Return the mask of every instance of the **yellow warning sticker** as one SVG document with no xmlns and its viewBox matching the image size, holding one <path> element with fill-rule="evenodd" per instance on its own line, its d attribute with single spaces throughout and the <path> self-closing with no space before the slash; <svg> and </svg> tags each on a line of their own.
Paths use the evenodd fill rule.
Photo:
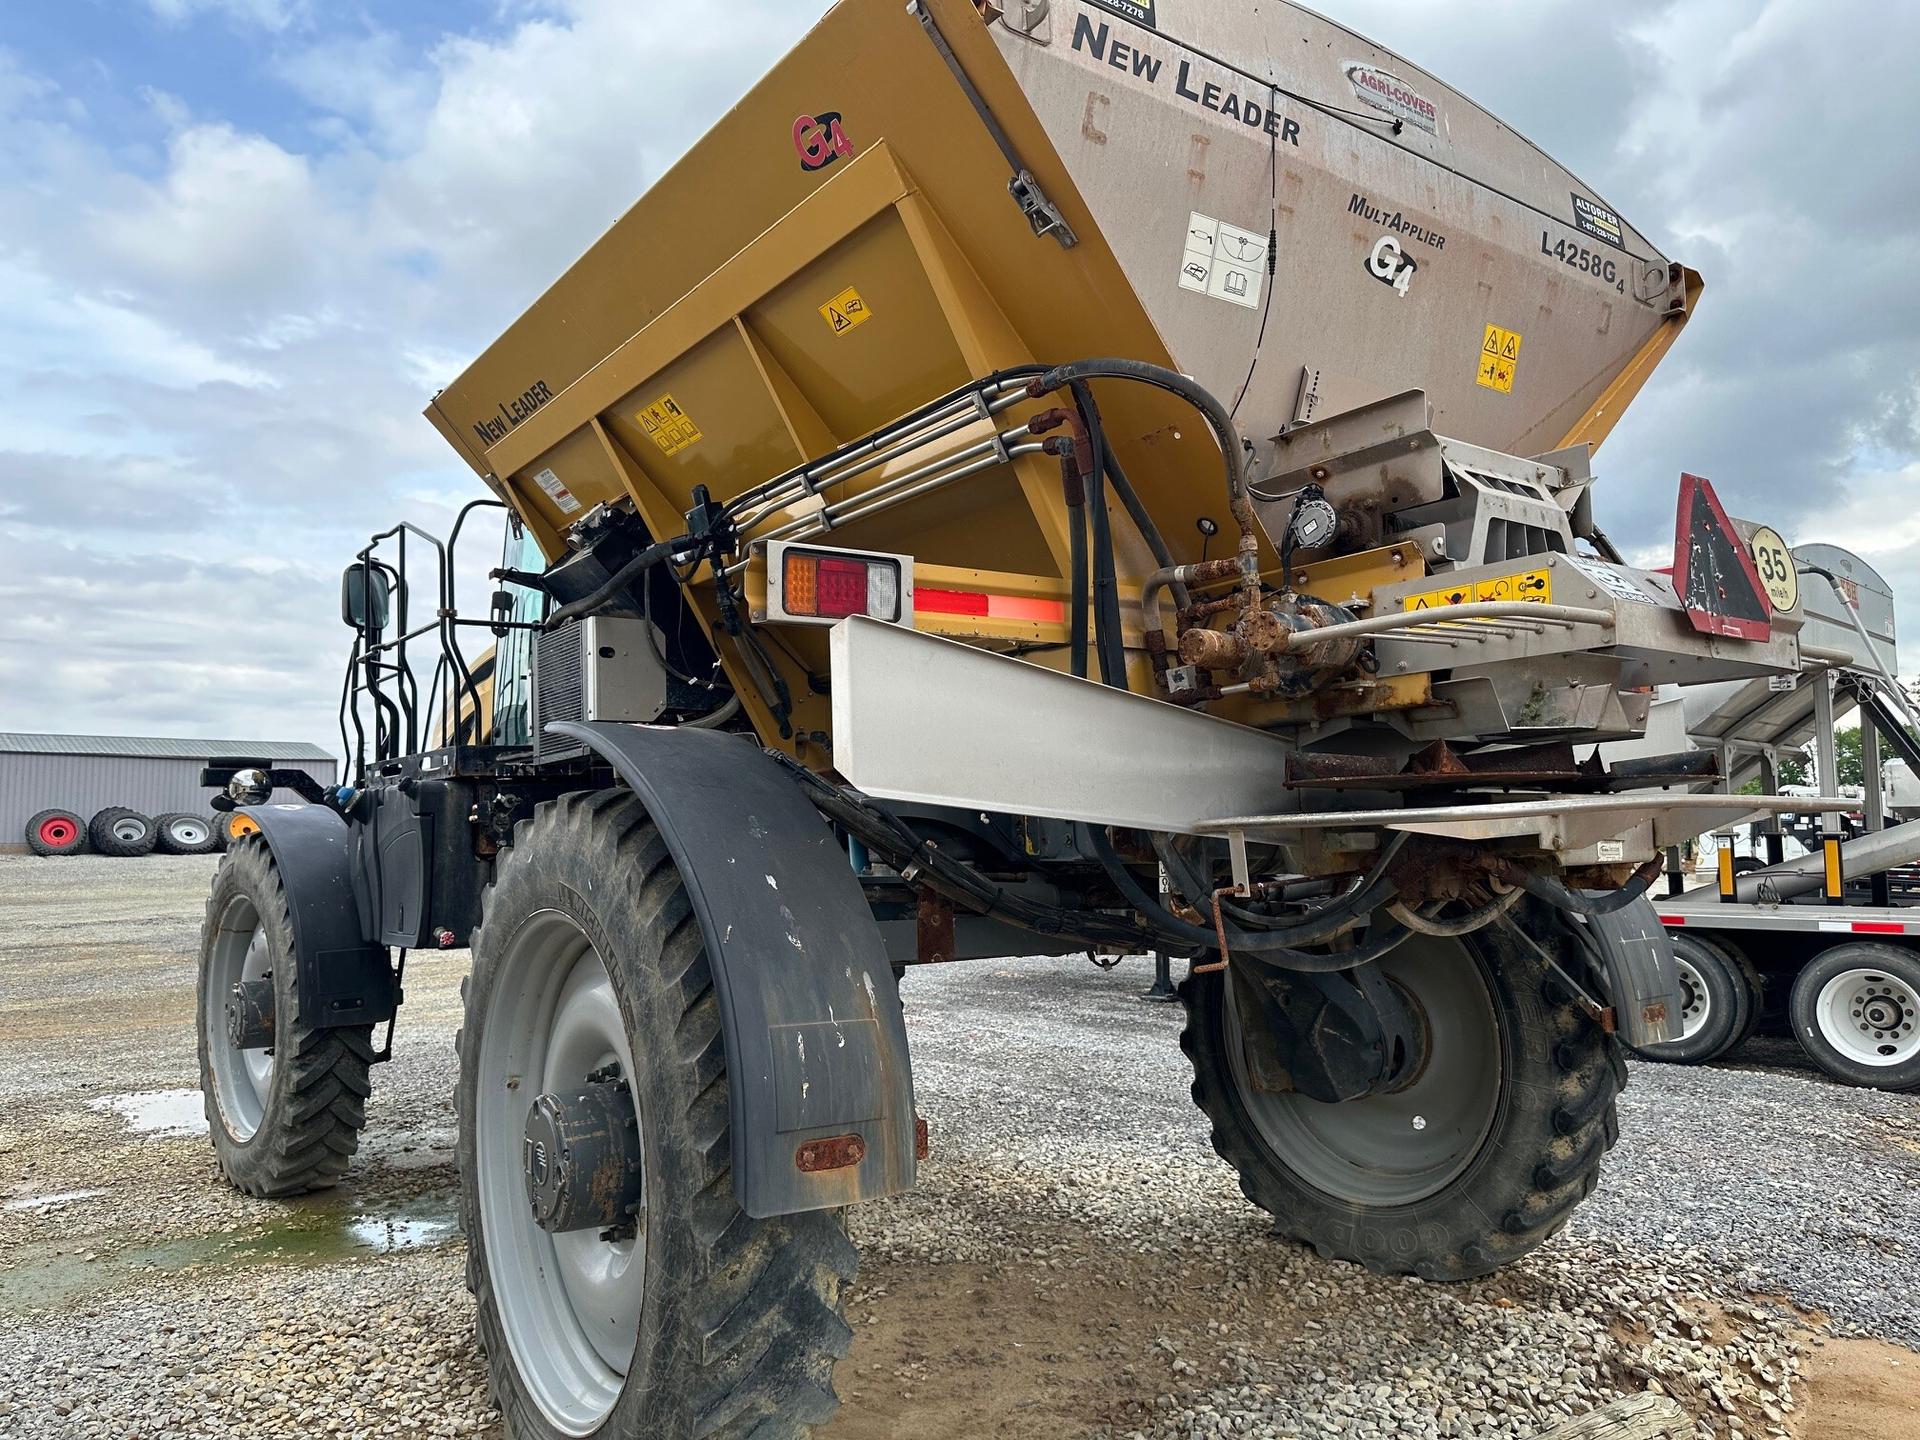
<svg viewBox="0 0 1920 1440">
<path fill-rule="evenodd" d="M 1404 611 L 1432 610 L 1473 603 L 1499 602 L 1552 603 L 1552 571 L 1543 568 L 1512 575 L 1462 583 L 1405 597 L 1402 602 Z"/>
<path fill-rule="evenodd" d="M 634 416 L 645 433 L 665 455 L 672 456 L 700 441 L 704 435 L 669 393 L 644 407 Z"/>
<path fill-rule="evenodd" d="M 845 335 L 872 318 L 872 311 L 855 288 L 849 287 L 820 308 L 820 312 L 836 336 Z"/>
<path fill-rule="evenodd" d="M 1485 328 L 1481 350 L 1478 360 L 1477 384 L 1504 394 L 1512 392 L 1522 340 L 1520 333 L 1489 324 Z"/>
<path fill-rule="evenodd" d="M 1772 527 L 1760 527 L 1751 537 L 1749 548 L 1763 586 L 1775 613 L 1791 612 L 1798 605 L 1799 595 L 1797 568 L 1782 537 Z"/>
</svg>

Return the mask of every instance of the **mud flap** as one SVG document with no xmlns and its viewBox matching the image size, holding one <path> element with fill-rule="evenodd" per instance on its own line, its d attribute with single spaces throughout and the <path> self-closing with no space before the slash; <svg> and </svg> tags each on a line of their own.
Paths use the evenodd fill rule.
<svg viewBox="0 0 1920 1440">
<path fill-rule="evenodd" d="M 903 1192 L 913 1187 L 916 1171 L 915 1113 L 903 1012 L 881 936 L 843 848 L 782 768 L 744 737 L 707 731 L 597 722 L 567 722 L 548 729 L 586 744 L 606 759 L 646 806 L 679 869 L 705 937 L 727 1048 L 734 1185 L 739 1203 L 754 1218 L 827 1208 Z"/>
<path fill-rule="evenodd" d="M 247 807 L 245 813 L 260 825 L 287 895 L 298 962 L 297 987 L 302 1023 L 318 1028 L 361 1026 L 393 1018 L 400 998 L 386 949 L 368 940 L 369 897 L 356 882 L 352 831 L 346 819 L 329 807 L 311 804 L 271 804 Z"/>
<path fill-rule="evenodd" d="M 1619 1038 L 1633 1049 L 1677 1039 L 1681 1032 L 1681 998 L 1677 967 L 1671 942 L 1652 902 L 1644 896 L 1614 913 L 1586 918 L 1585 931 L 1595 950 L 1606 985 L 1606 1002 L 1614 1009 Z"/>
</svg>

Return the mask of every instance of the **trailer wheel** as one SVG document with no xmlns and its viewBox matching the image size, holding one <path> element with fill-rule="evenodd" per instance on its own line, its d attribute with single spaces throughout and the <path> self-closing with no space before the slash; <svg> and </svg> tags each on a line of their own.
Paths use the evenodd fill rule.
<svg viewBox="0 0 1920 1440">
<path fill-rule="evenodd" d="M 135 858 L 150 854 L 156 845 L 157 834 L 153 820 L 144 814 L 124 807 L 110 807 L 96 813 L 88 824 L 88 836 L 94 850 L 104 855 L 119 858 Z"/>
<path fill-rule="evenodd" d="M 1703 1064 L 1721 1057 L 1750 1036 L 1758 1022 L 1762 1003 L 1761 983 L 1757 972 L 1746 958 L 1728 945 L 1684 932 L 1671 934 L 1681 992 L 1681 1034 L 1678 1039 L 1637 1048 L 1637 1053 L 1655 1061 L 1680 1064 Z"/>
<path fill-rule="evenodd" d="M 177 855 L 198 855 L 212 853 L 218 843 L 212 822 L 200 815 L 184 813 L 171 813 L 156 818 L 156 848 L 163 853 Z"/>
<path fill-rule="evenodd" d="M 279 871 L 264 838 L 254 837 L 236 843 L 215 876 L 202 933 L 197 1004 L 200 1079 L 213 1149 L 224 1175 L 240 1191 L 258 1197 L 283 1197 L 331 1187 L 344 1176 L 364 1125 L 372 1057 L 371 1025 L 320 1030 L 304 1024 L 299 1012 L 291 918 Z"/>
<path fill-rule="evenodd" d="M 1450 1282 L 1484 1275 L 1528 1253 L 1556 1232 L 1596 1183 L 1601 1158 L 1618 1136 L 1614 1101 L 1626 1078 L 1619 1052 L 1536 956 L 1501 931 L 1483 931 L 1462 940 L 1415 936 L 1380 964 L 1427 1031 L 1426 1063 L 1398 1091 L 1336 1104 L 1256 1091 L 1247 1077 L 1230 988 L 1218 974 L 1190 978 L 1180 987 L 1189 1020 L 1181 1042 L 1195 1069 L 1192 1097 L 1211 1120 L 1213 1148 L 1237 1171 L 1246 1198 L 1275 1217 L 1279 1230 L 1330 1257 L 1382 1272 Z"/>
<path fill-rule="evenodd" d="M 1920 1089 L 1920 960 L 1913 952 L 1887 944 L 1862 942 L 1839 945 L 1814 958 L 1796 977 L 1790 999 L 1790 1011 L 1796 1035 L 1807 1054 L 1828 1074 L 1849 1084 L 1891 1090 Z"/>
<path fill-rule="evenodd" d="M 625 791 L 602 791 L 545 803 L 519 829 L 484 903 L 459 1041 L 459 1164 L 468 1271 L 492 1392 L 514 1440 L 699 1435 L 717 1440 L 799 1440 L 837 1411 L 832 1368 L 852 1343 L 840 1300 L 858 1265 L 839 1210 L 755 1220 L 737 1206 L 731 1173 L 727 1057 L 703 936 L 672 858 L 641 803 Z"/>
<path fill-rule="evenodd" d="M 80 817 L 64 810 L 53 809 L 40 812 L 27 821 L 25 840 L 31 852 L 42 857 L 66 856 L 84 852 L 88 844 L 87 827 Z"/>
</svg>

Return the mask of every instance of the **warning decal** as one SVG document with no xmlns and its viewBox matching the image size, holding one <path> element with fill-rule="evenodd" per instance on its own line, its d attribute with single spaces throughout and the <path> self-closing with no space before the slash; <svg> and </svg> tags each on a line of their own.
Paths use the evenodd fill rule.
<svg viewBox="0 0 1920 1440">
<path fill-rule="evenodd" d="M 1178 283 L 1180 288 L 1249 309 L 1260 307 L 1269 259 L 1271 238 L 1193 211 L 1186 228 Z"/>
<path fill-rule="evenodd" d="M 1505 394 L 1512 392 L 1522 340 L 1520 333 L 1489 324 L 1485 328 L 1478 364 L 1477 384 Z"/>
<path fill-rule="evenodd" d="M 1405 597 L 1402 602 L 1403 611 L 1433 610 L 1472 603 L 1501 602 L 1552 603 L 1552 578 L 1550 570 L 1542 568 L 1508 576 L 1464 582 L 1451 586 Z"/>
<path fill-rule="evenodd" d="M 669 393 L 642 408 L 635 417 L 645 433 L 665 455 L 672 456 L 703 439 L 703 434 Z"/>
<path fill-rule="evenodd" d="M 532 477 L 536 485 L 552 499 L 562 514 L 570 515 L 579 511 L 582 507 L 581 503 L 559 479 L 551 468 L 539 471 Z"/>
<path fill-rule="evenodd" d="M 849 287 L 828 303 L 820 307 L 820 313 L 836 336 L 845 335 L 872 317 L 872 312 L 856 288 Z"/>
</svg>

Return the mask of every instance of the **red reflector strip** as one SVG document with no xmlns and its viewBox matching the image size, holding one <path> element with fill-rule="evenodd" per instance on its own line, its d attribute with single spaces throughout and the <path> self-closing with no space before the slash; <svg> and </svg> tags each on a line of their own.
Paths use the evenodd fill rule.
<svg viewBox="0 0 1920 1440">
<path fill-rule="evenodd" d="M 1855 933 L 1901 935 L 1906 934 L 1906 926 L 1898 922 L 1852 922 L 1850 929 Z"/>
<path fill-rule="evenodd" d="M 1068 605 L 1063 601 L 1031 597 L 1010 596 L 918 586 L 914 598 L 916 612 L 1043 623 L 1066 623 Z"/>
<path fill-rule="evenodd" d="M 1659 915 L 1659 920 L 1664 926 L 1675 927 L 1685 926 L 1687 922 L 1686 917 L 1678 915 Z"/>
<path fill-rule="evenodd" d="M 989 614 L 989 597 L 983 593 L 957 591 L 920 586 L 915 589 L 915 610 L 931 613 L 983 617 Z"/>
</svg>

